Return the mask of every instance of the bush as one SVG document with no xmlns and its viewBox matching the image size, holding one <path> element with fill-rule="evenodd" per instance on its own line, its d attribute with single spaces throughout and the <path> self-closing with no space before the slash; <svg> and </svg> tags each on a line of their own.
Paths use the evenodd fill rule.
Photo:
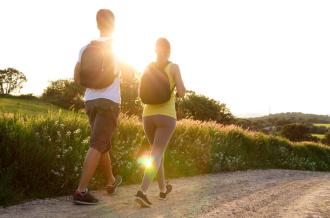
<svg viewBox="0 0 330 218">
<path fill-rule="evenodd" d="M 77 184 L 81 168 L 89 143 L 89 128 L 87 119 L 74 113 L 67 115 L 51 114 L 47 116 L 33 117 L 2 115 L 0 122 L 0 189 L 0 204 L 4 205 L 25 199 L 71 194 Z M 236 126 L 224 126 L 211 122 L 204 122 L 189 120 L 183 120 L 178 122 L 176 130 L 170 141 L 168 149 L 165 155 L 165 168 L 167 176 L 171 177 L 190 176 L 200 174 L 224 171 L 251 169 L 277 168 L 311 170 L 318 170 L 323 171 L 330 170 L 330 148 L 321 144 L 308 142 L 294 143 L 282 138 L 272 137 L 259 133 L 246 131 Z M 110 153 L 113 161 L 114 172 L 122 175 L 126 184 L 142 182 L 143 168 L 138 164 L 137 160 L 149 147 L 140 121 L 135 117 L 128 117 L 121 115 L 120 124 L 114 136 L 114 145 Z M 103 175 L 98 171 L 91 186 L 95 188 L 102 187 L 103 183 Z"/>
<path fill-rule="evenodd" d="M 281 131 L 281 135 L 288 139 L 292 141 L 306 141 L 310 139 L 311 137 L 309 127 L 303 124 L 289 124 L 284 126 L 283 126 Z"/>
<path fill-rule="evenodd" d="M 325 135 L 323 139 L 322 140 L 321 139 L 322 143 L 329 145 L 330 145 L 330 129 Z"/>
</svg>

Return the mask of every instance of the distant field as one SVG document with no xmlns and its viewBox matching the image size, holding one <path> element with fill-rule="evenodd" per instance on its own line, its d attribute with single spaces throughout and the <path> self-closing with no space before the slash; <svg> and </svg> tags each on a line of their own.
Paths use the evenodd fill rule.
<svg viewBox="0 0 330 218">
<path fill-rule="evenodd" d="M 329 128 L 330 128 L 330 124 L 326 123 L 316 123 L 318 124 L 314 124 L 314 126 L 318 126 L 319 127 L 323 126 Z"/>
<path fill-rule="evenodd" d="M 323 134 L 312 134 L 312 136 L 322 139 L 326 136 Z"/>
<path fill-rule="evenodd" d="M 17 99 L 7 98 L 0 98 L 0 115 L 5 113 L 8 114 L 18 114 L 32 116 L 45 115 L 49 113 L 59 113 L 60 110 L 62 114 L 67 114 L 74 113 L 66 110 L 62 110 L 58 107 L 54 105 L 44 102 L 36 100 Z"/>
<path fill-rule="evenodd" d="M 48 113 L 49 111 L 54 112 L 59 110 L 59 108 L 53 105 L 38 101 L 35 101 L 20 99 L 0 98 L 0 113 L 17 113 L 25 115 L 35 115 Z"/>
</svg>

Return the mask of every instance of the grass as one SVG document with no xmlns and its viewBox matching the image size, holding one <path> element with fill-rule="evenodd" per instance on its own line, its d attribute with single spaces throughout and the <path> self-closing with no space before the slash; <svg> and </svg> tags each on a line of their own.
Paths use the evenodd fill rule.
<svg viewBox="0 0 330 218">
<path fill-rule="evenodd" d="M 0 115 L 3 114 L 20 115 L 32 117 L 41 116 L 48 116 L 48 114 L 61 114 L 69 116 L 71 115 L 73 116 L 77 116 L 77 113 L 70 111 L 61 109 L 60 107 L 44 102 L 40 100 L 32 100 L 13 98 L 0 97 Z"/>
<path fill-rule="evenodd" d="M 49 104 L 36 100 L 15 99 L 11 98 L 0 98 L 0 113 L 6 113 L 19 114 L 33 116 L 39 115 L 43 114 L 44 115 L 48 113 L 49 112 L 54 112 L 59 111 L 59 107 Z"/>
<path fill-rule="evenodd" d="M 330 128 L 330 124 L 328 123 L 318 123 L 314 124 L 314 126 L 321 127 L 323 127 Z"/>
<path fill-rule="evenodd" d="M 85 155 L 88 148 L 90 130 L 86 116 L 68 111 L 58 112 L 56 107 L 39 102 L 39 106 L 33 100 L 20 105 L 20 112 L 15 112 L 18 101 L 7 101 L 0 114 L 0 205 L 6 205 L 16 203 L 28 199 L 48 197 L 66 194 L 71 194 L 77 184 Z M 294 143 L 282 138 L 244 130 L 236 126 L 224 126 L 211 122 L 202 122 L 190 120 L 182 120 L 177 123 L 177 127 L 170 141 L 165 157 L 165 165 L 166 175 L 170 178 L 226 171 L 253 169 L 265 169 L 274 168 L 308 170 L 330 171 L 330 147 L 318 143 L 308 142 Z M 128 117 L 121 115 L 120 122 L 113 138 L 113 147 L 110 153 L 113 163 L 114 173 L 122 175 L 126 184 L 140 183 L 143 175 L 143 168 L 137 161 L 149 148 L 140 120 L 135 117 Z M 91 188 L 103 187 L 104 183 L 102 174 L 98 171 L 91 184 Z M 34 113 L 30 114 L 31 109 Z"/>
<path fill-rule="evenodd" d="M 312 134 L 312 136 L 316 137 L 320 139 L 326 138 L 325 137 L 325 135 L 323 134 Z"/>
</svg>

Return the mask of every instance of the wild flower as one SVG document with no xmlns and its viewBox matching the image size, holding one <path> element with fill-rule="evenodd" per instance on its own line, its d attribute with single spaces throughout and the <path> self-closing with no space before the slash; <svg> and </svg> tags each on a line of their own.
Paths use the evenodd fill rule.
<svg viewBox="0 0 330 218">
<path fill-rule="evenodd" d="M 80 130 L 79 128 L 75 130 L 74 133 L 76 135 L 81 133 L 81 128 Z"/>
<path fill-rule="evenodd" d="M 56 171 L 52 169 L 51 171 L 54 175 L 59 176 L 61 176 L 61 173 Z"/>
<path fill-rule="evenodd" d="M 286 148 L 282 146 L 279 148 L 279 149 L 281 153 L 286 153 L 287 152 L 287 148 Z"/>
<path fill-rule="evenodd" d="M 88 145 L 90 141 L 90 137 L 86 137 L 88 138 L 85 138 L 82 142 L 83 145 Z"/>
</svg>

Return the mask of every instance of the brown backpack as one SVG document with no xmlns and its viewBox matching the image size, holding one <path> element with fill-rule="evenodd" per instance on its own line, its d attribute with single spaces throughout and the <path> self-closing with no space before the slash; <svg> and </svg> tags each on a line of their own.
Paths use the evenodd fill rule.
<svg viewBox="0 0 330 218">
<path fill-rule="evenodd" d="M 112 84 L 117 75 L 114 55 L 111 47 L 111 43 L 107 41 L 106 42 L 102 41 L 92 41 L 84 50 L 82 54 L 80 64 L 81 68 L 80 73 L 80 84 L 87 88 L 98 89 L 102 89 Z"/>
</svg>

